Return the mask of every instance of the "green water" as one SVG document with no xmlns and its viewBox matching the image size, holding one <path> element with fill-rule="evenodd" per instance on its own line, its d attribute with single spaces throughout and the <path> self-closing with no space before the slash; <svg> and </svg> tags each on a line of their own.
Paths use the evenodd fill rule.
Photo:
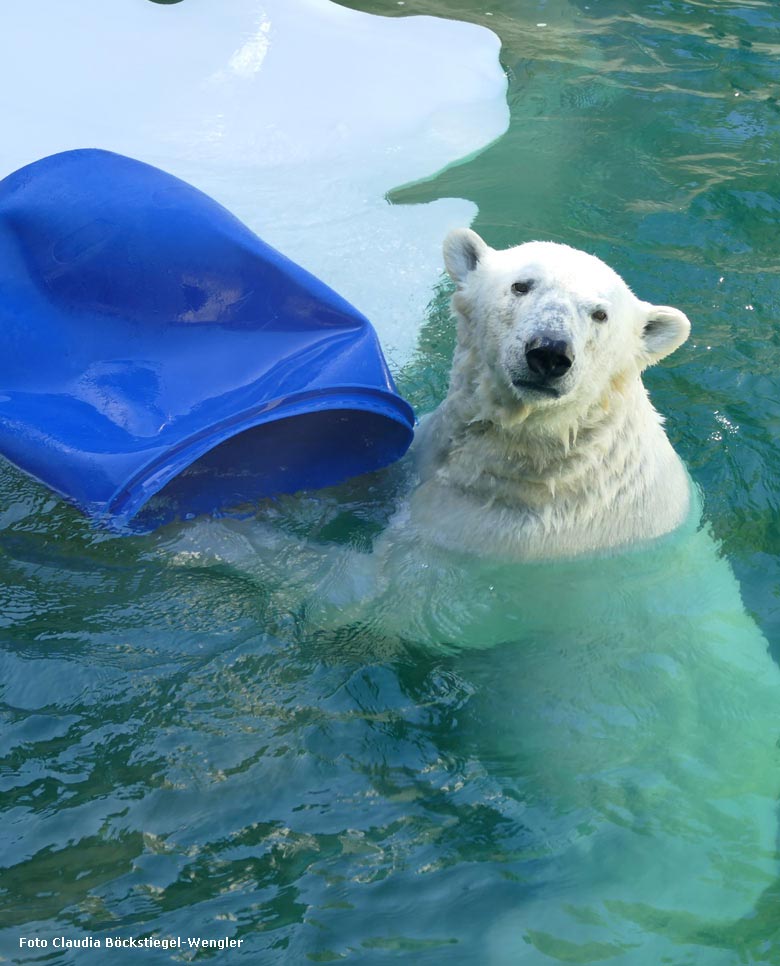
<svg viewBox="0 0 780 966">
<path fill-rule="evenodd" d="M 780 8 L 768 3 L 462 2 L 373 0 L 357 6 L 375 13 L 449 15 L 486 24 L 501 34 L 512 115 L 510 131 L 481 155 L 390 196 L 399 205 L 458 195 L 479 204 L 476 227 L 494 246 L 545 237 L 587 248 L 614 265 L 643 299 L 680 306 L 694 322 L 691 341 L 646 379 L 674 443 L 703 492 L 708 530 L 687 529 L 656 546 L 612 560 L 510 568 L 394 547 L 361 559 L 388 519 L 404 483 L 402 468 L 321 494 L 264 504 L 253 522 L 194 521 L 147 537 L 118 538 L 95 532 L 71 509 L 4 463 L 0 468 L 0 808 L 0 952 L 10 963 L 163 962 L 499 964 L 610 963 L 634 966 L 780 963 L 777 817 L 780 686 L 765 644 L 780 658 L 780 475 L 774 436 L 780 419 L 777 230 L 780 207 Z M 421 411 L 443 395 L 453 339 L 444 290 L 433 295 L 418 357 L 398 381 Z M 243 944 L 230 952 L 18 949 L 19 936 L 232 937 Z"/>
</svg>

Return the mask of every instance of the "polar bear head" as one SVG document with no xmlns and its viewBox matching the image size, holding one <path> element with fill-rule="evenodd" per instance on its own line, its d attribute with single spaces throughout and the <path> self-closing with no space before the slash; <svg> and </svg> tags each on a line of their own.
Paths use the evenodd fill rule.
<svg viewBox="0 0 780 966">
<path fill-rule="evenodd" d="M 455 229 L 444 240 L 444 257 L 448 272 L 458 286 L 452 303 L 459 319 L 458 348 L 453 378 L 458 378 L 457 368 L 467 369 L 471 390 L 482 396 L 481 403 L 497 413 L 540 411 L 552 416 L 555 410 L 574 407 L 581 413 L 605 398 L 612 388 L 637 379 L 643 370 L 671 353 L 686 340 L 691 326 L 685 314 L 672 307 L 651 305 L 638 299 L 614 271 L 594 256 L 562 244 L 535 241 L 504 250 L 494 250 L 470 229 Z"/>
</svg>

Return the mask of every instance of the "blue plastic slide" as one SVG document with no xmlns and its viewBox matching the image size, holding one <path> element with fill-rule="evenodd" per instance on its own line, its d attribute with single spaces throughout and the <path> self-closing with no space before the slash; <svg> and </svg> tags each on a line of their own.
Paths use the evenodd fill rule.
<svg viewBox="0 0 780 966">
<path fill-rule="evenodd" d="M 324 486 L 388 464 L 402 456 L 412 440 L 414 416 L 410 406 L 398 396 L 370 322 L 332 290 L 269 246 L 216 202 L 186 183 L 137 160 L 98 150 L 77 150 L 51 156 L 19 170 L 0 182 L 0 454 L 100 521 L 123 529 L 156 493 L 158 522 L 167 516 L 219 511 L 261 496 Z"/>
</svg>

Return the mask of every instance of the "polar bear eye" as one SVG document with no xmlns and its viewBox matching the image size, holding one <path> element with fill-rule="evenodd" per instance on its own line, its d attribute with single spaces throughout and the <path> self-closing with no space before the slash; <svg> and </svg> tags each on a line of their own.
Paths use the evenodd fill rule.
<svg viewBox="0 0 780 966">
<path fill-rule="evenodd" d="M 533 282 L 527 281 L 519 281 L 512 284 L 511 289 L 514 294 L 521 295 L 528 294 L 532 287 Z"/>
<path fill-rule="evenodd" d="M 593 312 L 591 316 L 592 319 L 598 322 L 605 322 L 607 319 L 607 313 L 603 310 L 600 309 Z"/>
</svg>

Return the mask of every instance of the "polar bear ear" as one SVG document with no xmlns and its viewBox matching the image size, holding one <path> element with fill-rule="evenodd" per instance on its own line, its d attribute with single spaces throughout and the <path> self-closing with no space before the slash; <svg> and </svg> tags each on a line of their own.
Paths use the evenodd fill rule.
<svg viewBox="0 0 780 966">
<path fill-rule="evenodd" d="M 449 232 L 443 243 L 444 262 L 448 273 L 456 284 L 462 285 L 469 273 L 474 270 L 479 262 L 489 250 L 489 247 L 477 233 L 467 228 L 459 228 Z"/>
<path fill-rule="evenodd" d="M 674 351 L 686 341 L 690 332 L 690 323 L 685 314 L 676 308 L 665 306 L 654 306 L 643 302 L 644 314 L 643 327 L 641 336 L 645 365 L 653 365 Z"/>
</svg>

